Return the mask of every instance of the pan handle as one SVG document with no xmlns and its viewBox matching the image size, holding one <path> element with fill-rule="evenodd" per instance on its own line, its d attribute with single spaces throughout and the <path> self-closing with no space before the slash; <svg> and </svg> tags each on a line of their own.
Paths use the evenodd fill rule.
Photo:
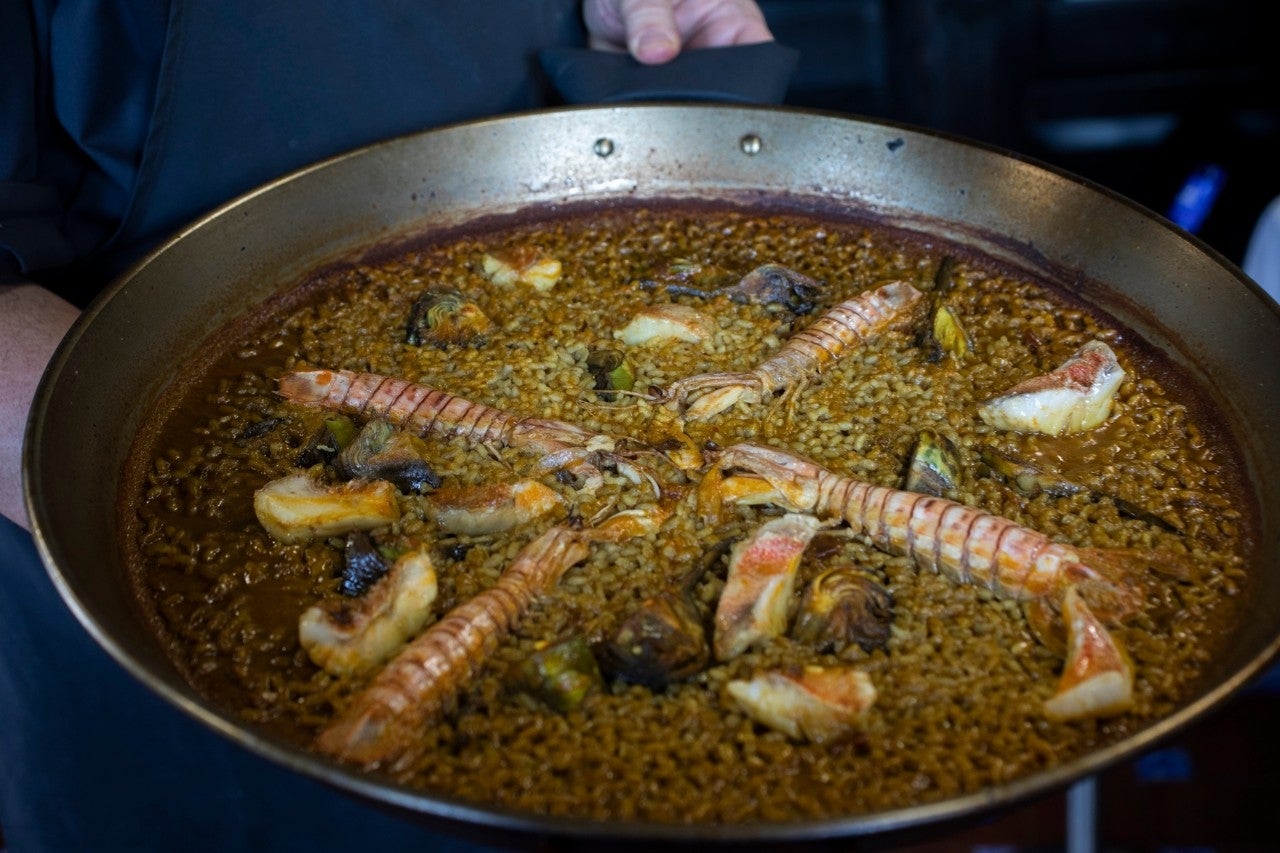
<svg viewBox="0 0 1280 853">
<path fill-rule="evenodd" d="M 644 66 L 628 54 L 585 49 L 556 48 L 542 51 L 539 60 L 554 86 L 568 103 L 577 104 L 650 100 L 705 101 L 774 104 L 782 102 L 799 57 L 798 50 L 773 42 L 752 45 L 687 50 L 666 64 Z"/>
</svg>

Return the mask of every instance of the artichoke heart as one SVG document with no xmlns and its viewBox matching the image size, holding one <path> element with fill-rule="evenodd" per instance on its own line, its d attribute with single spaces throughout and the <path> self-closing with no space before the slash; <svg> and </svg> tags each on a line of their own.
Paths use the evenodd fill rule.
<svg viewBox="0 0 1280 853">
<path fill-rule="evenodd" d="M 683 591 L 666 591 L 642 602 L 618 627 L 602 648 L 602 658 L 607 670 L 624 681 L 643 685 L 655 690 L 664 689 L 668 684 L 694 675 L 705 667 L 710 657 L 710 650 L 700 613 L 689 595 Z"/>
<path fill-rule="evenodd" d="M 463 346 L 481 346 L 486 343 L 493 326 L 491 320 L 476 303 L 468 300 L 459 291 L 449 288 L 440 288 L 426 291 L 414 303 L 407 322 L 405 339 L 406 343 L 416 346 L 427 344 L 440 348 L 452 345 Z"/>
<path fill-rule="evenodd" d="M 793 639 L 821 650 L 832 650 L 839 652 L 852 643 L 857 643 L 865 650 L 883 646 L 889 637 L 893 613 L 893 596 L 876 581 L 852 567 L 835 567 L 824 572 L 814 579 L 805 591 L 792 633 Z"/>
<path fill-rule="evenodd" d="M 351 480 L 360 478 L 386 480 L 404 493 L 419 493 L 441 486 L 441 479 L 425 460 L 426 450 L 425 443 L 415 435 L 396 429 L 390 422 L 383 419 L 376 419 L 368 422 L 333 461 L 334 472 L 340 479 Z"/>
<path fill-rule="evenodd" d="M 363 481 L 331 486 L 327 486 L 303 473 L 296 473 L 274 480 L 255 492 L 254 509 L 259 522 L 278 542 L 301 543 L 358 530 L 369 530 L 388 525 L 399 519 L 400 513 L 396 488 L 387 481 Z"/>
<path fill-rule="evenodd" d="M 584 639 L 577 637 L 537 650 L 518 666 L 515 674 L 516 688 L 539 700 L 562 714 L 577 708 L 586 697 L 603 689 L 603 679 L 590 648 Z"/>
</svg>

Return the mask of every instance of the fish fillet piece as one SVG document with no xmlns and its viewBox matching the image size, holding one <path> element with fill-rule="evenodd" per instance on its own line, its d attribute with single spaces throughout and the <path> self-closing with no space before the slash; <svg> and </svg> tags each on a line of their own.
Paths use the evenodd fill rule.
<svg viewBox="0 0 1280 853">
<path fill-rule="evenodd" d="M 1045 715 L 1056 722 L 1121 713 L 1132 705 L 1134 669 L 1124 649 L 1109 633 L 1087 606 L 1073 585 L 1064 596 L 1063 611 L 1068 631 L 1068 654 L 1066 663 L 1055 694 L 1045 702 Z"/>
<path fill-rule="evenodd" d="M 614 332 L 614 337 L 631 346 L 636 346 L 673 339 L 693 343 L 701 343 L 714 335 L 715 325 L 705 314 L 687 306 L 676 304 L 667 304 L 647 308 L 635 315 L 625 327 Z"/>
<path fill-rule="evenodd" d="M 987 401 L 979 407 L 979 415 L 984 422 L 999 429 L 1057 435 L 1084 431 L 1098 426 L 1110 415 L 1114 395 L 1126 375 L 1113 351 L 1102 341 L 1092 341 L 1085 344 L 1055 370 L 1020 383 L 1004 394 Z"/>
<path fill-rule="evenodd" d="M 564 501 L 554 490 L 535 480 L 526 479 L 508 483 L 497 483 L 474 487 L 440 488 L 427 497 L 427 511 L 436 522 L 448 532 L 466 535 L 480 535 L 505 531 L 540 517 L 563 505 Z"/>
<path fill-rule="evenodd" d="M 312 661 L 334 675 L 345 676 L 369 669 L 388 660 L 400 647 L 419 632 L 428 619 L 437 594 L 437 579 L 433 564 L 426 550 L 415 550 L 403 555 L 394 562 L 386 575 L 358 599 L 345 597 L 314 605 L 304 612 L 299 621 L 299 639 Z"/>
<path fill-rule="evenodd" d="M 387 481 L 355 481 L 331 486 L 320 483 L 303 472 L 276 479 L 254 492 L 254 509 L 259 522 L 278 542 L 301 543 L 358 530 L 370 530 L 391 524 L 401 516 L 396 488 Z"/>
<path fill-rule="evenodd" d="M 751 679 L 730 681 L 726 686 L 727 692 L 752 719 L 795 740 L 806 740 L 821 744 L 839 740 L 858 730 L 878 694 L 869 676 L 861 670 L 846 666 L 806 666 L 801 669 L 768 671 L 756 674 Z"/>
<path fill-rule="evenodd" d="M 733 549 L 725 586 L 721 594 L 714 619 L 713 647 L 717 660 L 730 660 L 765 639 L 780 635 L 785 631 L 789 608 L 792 602 L 797 569 L 804 551 L 822 523 L 814 517 L 806 514 L 790 513 L 764 523 Z"/>
</svg>

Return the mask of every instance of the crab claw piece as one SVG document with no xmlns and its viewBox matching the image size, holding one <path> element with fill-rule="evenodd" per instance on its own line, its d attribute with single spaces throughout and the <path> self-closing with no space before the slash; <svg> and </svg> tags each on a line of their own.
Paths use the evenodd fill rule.
<svg viewBox="0 0 1280 853">
<path fill-rule="evenodd" d="M 750 718 L 795 740 L 806 740 L 820 744 L 838 741 L 859 729 L 877 694 L 869 676 L 864 671 L 847 666 L 807 666 L 800 670 L 769 671 L 757 674 L 750 679 L 729 681 L 725 689 Z"/>
<path fill-rule="evenodd" d="M 979 407 L 979 417 L 989 425 L 1001 429 L 1057 435 L 1079 432 L 1097 427 L 1109 416 L 1114 395 L 1126 375 L 1113 351 L 1102 341 L 1089 341 L 1055 370 L 1020 383 L 1004 394 L 987 401 Z"/>
<path fill-rule="evenodd" d="M 1064 596 L 1063 610 L 1068 632 L 1067 660 L 1055 694 L 1045 702 L 1045 714 L 1049 719 L 1060 722 L 1120 713 L 1132 706 L 1134 669 L 1124 650 L 1089 609 L 1073 585 Z"/>
</svg>

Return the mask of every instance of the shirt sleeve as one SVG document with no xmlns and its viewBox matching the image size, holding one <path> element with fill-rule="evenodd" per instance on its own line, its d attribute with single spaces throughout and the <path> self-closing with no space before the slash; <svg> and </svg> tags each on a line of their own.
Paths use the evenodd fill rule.
<svg viewBox="0 0 1280 853">
<path fill-rule="evenodd" d="M 152 0 L 119 0 L 110 4 L 92 0 L 5 0 L 0 3 L 0 55 L 5 58 L 0 80 L 0 272 L 29 274 L 72 264 L 100 248 L 115 232 L 130 202 L 153 107 L 158 64 L 165 38 L 169 4 Z"/>
<path fill-rule="evenodd" d="M 38 182 L 38 143 L 41 121 L 38 90 L 41 75 L 38 46 L 39 34 L 34 6 L 20 1 L 0 3 L 0 55 L 7 57 L 5 73 L 0 78 L 0 274 L 27 273 L 34 269 L 69 262 L 75 255 L 61 228 L 64 213 L 56 188 Z"/>
</svg>

